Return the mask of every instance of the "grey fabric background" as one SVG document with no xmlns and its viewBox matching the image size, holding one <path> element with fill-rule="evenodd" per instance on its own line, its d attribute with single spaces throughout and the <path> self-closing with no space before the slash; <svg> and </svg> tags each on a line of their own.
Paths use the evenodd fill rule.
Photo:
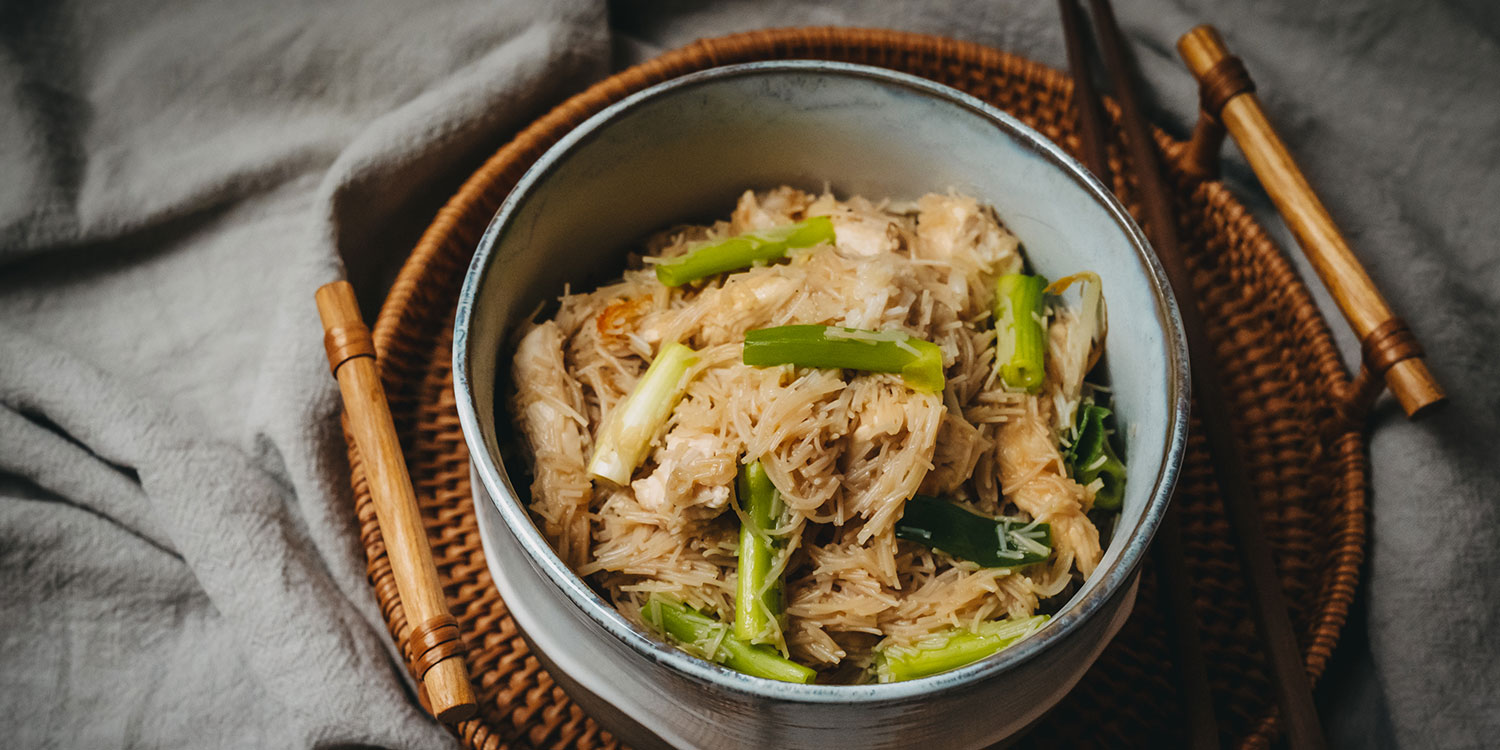
<svg viewBox="0 0 1500 750">
<path fill-rule="evenodd" d="M 371 315 L 424 224 L 464 175 L 519 127 L 609 70 L 699 37 L 764 26 L 843 24 L 918 30 L 978 41 L 1062 67 L 1064 59 L 1055 7 L 1049 2 L 620 3 L 337 0 L 322 3 L 149 0 L 94 2 L 8 0 L 0 11 L 0 746 L 21 748 L 448 746 L 452 740 L 417 709 L 364 580 L 336 418 L 337 392 L 324 367 L 312 290 L 347 272 Z M 1118 12 L 1150 84 L 1158 123 L 1181 135 L 1190 127 L 1195 92 L 1171 48 L 1176 36 L 1201 20 L 1217 23 L 1257 78 L 1268 109 L 1380 285 L 1419 335 L 1455 403 L 1441 416 L 1411 425 L 1387 402 L 1372 433 L 1374 509 L 1371 556 L 1361 605 L 1319 699 L 1338 747 L 1481 748 L 1500 736 L 1500 447 L 1494 342 L 1500 339 L 1500 175 L 1500 15 L 1489 2 L 1213 3 L 1120 1 Z M 1246 169 L 1234 160 L 1227 177 L 1290 246 Z M 1347 355 L 1356 345 L 1336 322 Z"/>
</svg>

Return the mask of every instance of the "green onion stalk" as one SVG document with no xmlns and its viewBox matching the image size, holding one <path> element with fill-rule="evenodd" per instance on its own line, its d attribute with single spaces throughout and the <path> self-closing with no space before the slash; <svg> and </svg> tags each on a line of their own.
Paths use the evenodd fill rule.
<svg viewBox="0 0 1500 750">
<path fill-rule="evenodd" d="M 860 370 L 878 372 L 899 373 L 908 387 L 919 391 L 937 393 L 942 391 L 945 384 L 942 351 L 937 345 L 897 330 L 877 331 L 818 325 L 790 325 L 746 331 L 742 358 L 745 364 L 755 366 L 793 365 L 800 367 Z"/>
<path fill-rule="evenodd" d="M 699 612 L 672 598 L 654 593 L 642 610 L 642 617 L 649 626 L 666 635 L 684 650 L 697 656 L 751 676 L 796 683 L 811 683 L 816 677 L 815 670 L 791 661 L 769 646 L 750 643 L 733 635 L 730 628 L 714 618 Z"/>
<path fill-rule="evenodd" d="M 1012 390 L 1035 393 L 1040 391 L 1045 379 L 1046 330 L 1044 324 L 1044 293 L 1047 283 L 1043 277 L 1021 274 L 1003 274 L 997 281 L 997 294 L 994 306 L 997 338 L 997 354 L 996 365 L 1004 385 Z"/>
<path fill-rule="evenodd" d="M 1076 438 L 1063 455 L 1073 480 L 1085 486 L 1101 479 L 1101 485 L 1095 492 L 1094 507 L 1103 510 L 1119 510 L 1123 504 L 1126 468 L 1112 446 L 1109 433 L 1103 422 L 1111 413 L 1110 409 L 1087 402 L 1078 412 Z"/>
<path fill-rule="evenodd" d="M 588 465 L 588 474 L 624 486 L 647 453 L 656 434 L 667 421 L 688 385 L 687 371 L 699 360 L 694 350 L 680 343 L 672 343 L 662 347 L 626 399 L 615 406 L 603 423 L 596 439 L 596 447 Z"/>
<path fill-rule="evenodd" d="M 907 501 L 901 518 L 896 523 L 894 531 L 897 538 L 922 544 L 955 558 L 972 562 L 986 568 L 1014 568 L 1046 561 L 1051 556 L 1052 544 L 1049 524 L 1003 517 L 995 518 L 974 513 L 952 502 L 918 494 Z"/>
<path fill-rule="evenodd" d="M 741 467 L 737 482 L 737 493 L 742 512 L 738 552 L 737 588 L 735 606 L 734 634 L 737 638 L 752 643 L 780 644 L 781 618 L 784 611 L 783 587 L 780 575 L 772 572 L 777 551 L 782 541 L 772 537 L 771 533 L 779 523 L 783 507 L 781 496 L 767 475 L 761 462 L 757 460 Z"/>
<path fill-rule="evenodd" d="M 743 234 L 727 239 L 702 244 L 680 257 L 656 264 L 655 272 L 660 282 L 669 287 L 676 287 L 721 273 L 741 270 L 783 258 L 790 249 L 834 243 L 835 235 L 832 221 L 825 215 L 796 223 Z"/>
<path fill-rule="evenodd" d="M 983 622 L 974 629 L 951 629 L 937 639 L 936 644 L 905 647 L 888 647 L 880 650 L 876 662 L 877 679 L 883 683 L 910 680 L 945 672 L 965 666 L 996 653 L 1018 642 L 1040 629 L 1050 618 L 1046 615 L 1036 615 L 1031 617 Z"/>
</svg>

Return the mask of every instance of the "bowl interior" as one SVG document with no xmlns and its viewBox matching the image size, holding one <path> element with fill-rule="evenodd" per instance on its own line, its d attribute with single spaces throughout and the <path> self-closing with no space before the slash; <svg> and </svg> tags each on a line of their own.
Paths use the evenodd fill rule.
<svg viewBox="0 0 1500 750">
<path fill-rule="evenodd" d="M 1187 395 L 1185 361 L 1175 308 L 1138 228 L 1102 186 L 1060 150 L 1012 118 L 954 90 L 903 74 L 855 65 L 807 61 L 751 64 L 715 69 L 667 82 L 615 104 L 573 131 L 526 174 L 488 228 L 464 284 L 455 329 L 455 386 L 475 468 L 507 520 L 543 570 L 593 617 L 607 619 L 612 630 L 628 625 L 553 555 L 516 499 L 518 494 L 500 447 L 514 430 L 496 386 L 509 369 L 512 332 L 528 315 L 563 292 L 565 283 L 584 290 L 618 276 L 626 254 L 651 233 L 669 225 L 727 216 L 740 192 L 788 184 L 815 191 L 828 187 L 841 197 L 914 199 L 927 192 L 959 191 L 994 206 L 1001 219 L 1020 239 L 1033 267 L 1050 278 L 1090 269 L 1101 275 L 1110 315 L 1107 368 L 1129 473 L 1124 509 L 1102 564 L 1046 630 L 988 662 L 1010 662 L 1042 648 L 1119 587 L 1133 571 L 1170 493 L 1182 447 Z"/>
</svg>

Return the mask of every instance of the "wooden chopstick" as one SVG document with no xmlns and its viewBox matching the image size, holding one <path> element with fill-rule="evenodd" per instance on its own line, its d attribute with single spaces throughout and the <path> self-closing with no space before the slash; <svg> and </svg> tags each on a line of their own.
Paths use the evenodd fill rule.
<svg viewBox="0 0 1500 750">
<path fill-rule="evenodd" d="M 1228 402 L 1178 237 L 1171 187 L 1165 176 L 1161 158 L 1139 100 L 1129 54 L 1108 0 L 1090 0 L 1090 7 L 1104 57 L 1121 109 L 1127 149 L 1140 188 L 1147 233 L 1161 259 L 1179 303 L 1192 363 L 1194 398 L 1206 435 L 1215 476 L 1236 543 L 1258 631 L 1271 668 L 1276 697 L 1290 746 L 1296 750 L 1315 750 L 1326 747 L 1302 655 L 1292 624 L 1274 558 L 1266 537 L 1256 501 L 1250 491 L 1249 475 L 1236 442 Z"/>
<path fill-rule="evenodd" d="M 478 707 L 464 662 L 465 644 L 447 604 L 376 365 L 370 332 L 362 320 L 351 285 L 340 280 L 317 289 L 316 300 L 325 331 L 325 347 L 331 369 L 339 383 L 351 433 L 360 452 L 376 514 L 398 592 L 411 628 L 407 657 L 434 716 L 449 724 L 471 717 Z"/>
<path fill-rule="evenodd" d="M 1152 546 L 1152 552 L 1162 601 L 1167 611 L 1165 636 L 1172 651 L 1178 691 L 1187 715 L 1187 747 L 1197 750 L 1212 750 L 1219 747 L 1218 724 L 1201 644 L 1200 631 L 1186 574 L 1180 523 L 1175 506 L 1169 505 Z M 1058 0 L 1064 31 L 1070 70 L 1074 80 L 1074 102 L 1078 115 L 1083 162 L 1109 188 L 1114 181 L 1109 163 L 1103 108 L 1092 77 L 1088 44 L 1076 0 Z"/>
<path fill-rule="evenodd" d="M 1078 123 L 1084 163 L 1107 188 L 1112 190 L 1113 176 L 1108 159 L 1106 127 L 1102 104 L 1093 79 L 1089 45 L 1082 24 L 1081 13 L 1076 0 L 1058 0 L 1060 14 L 1062 19 L 1069 68 L 1074 81 L 1074 105 L 1078 112 Z"/>
<path fill-rule="evenodd" d="M 1224 124 L 1291 229 L 1307 257 L 1362 342 L 1366 367 L 1377 377 L 1383 377 L 1409 417 L 1414 418 L 1446 402 L 1446 396 L 1425 363 L 1415 337 L 1391 309 L 1363 268 L 1265 115 L 1242 64 L 1226 50 L 1222 38 L 1212 26 L 1204 25 L 1192 29 L 1178 41 L 1179 54 L 1205 90 L 1204 111 Z"/>
</svg>

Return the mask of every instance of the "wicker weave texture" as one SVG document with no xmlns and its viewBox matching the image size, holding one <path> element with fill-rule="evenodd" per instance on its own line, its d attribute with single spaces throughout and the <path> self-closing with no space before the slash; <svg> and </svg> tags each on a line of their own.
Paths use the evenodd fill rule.
<svg viewBox="0 0 1500 750">
<path fill-rule="evenodd" d="M 1063 73 L 986 47 L 927 36 L 884 31 L 817 28 L 759 31 L 695 43 L 600 82 L 539 119 L 482 165 L 439 213 L 405 264 L 376 322 L 375 343 L 388 395 L 448 598 L 469 646 L 468 665 L 480 697 L 480 716 L 457 727 L 462 742 L 473 748 L 589 749 L 620 746 L 557 687 L 523 642 L 487 571 L 472 505 L 464 440 L 458 422 L 450 372 L 451 326 L 458 289 L 479 237 L 504 197 L 531 163 L 574 126 L 614 101 L 654 83 L 711 66 L 766 59 L 829 59 L 893 68 L 954 86 L 1006 110 L 1076 154 L 1079 146 L 1070 105 L 1072 83 Z M 1180 222 L 1210 336 L 1239 422 L 1239 433 L 1312 677 L 1320 677 L 1337 641 L 1354 595 L 1365 542 L 1365 443 L 1336 408 L 1351 388 L 1324 321 L 1288 261 L 1220 183 L 1191 184 L 1181 173 L 1184 145 L 1157 133 L 1177 179 Z M 1278 732 L 1264 660 L 1248 612 L 1229 530 L 1201 437 L 1192 437 L 1178 493 L 1187 561 L 1225 745 L 1265 749 Z M 1135 613 L 1078 687 L 1020 743 L 1020 747 L 1161 747 L 1176 743 L 1183 729 L 1151 564 L 1147 561 Z M 410 630 L 396 592 L 356 450 L 350 446 L 352 481 L 371 583 L 395 641 L 404 648 Z M 1113 188 L 1135 212 L 1134 184 L 1119 176 Z M 1119 171 L 1120 133 L 1111 132 L 1111 160 Z"/>
</svg>

